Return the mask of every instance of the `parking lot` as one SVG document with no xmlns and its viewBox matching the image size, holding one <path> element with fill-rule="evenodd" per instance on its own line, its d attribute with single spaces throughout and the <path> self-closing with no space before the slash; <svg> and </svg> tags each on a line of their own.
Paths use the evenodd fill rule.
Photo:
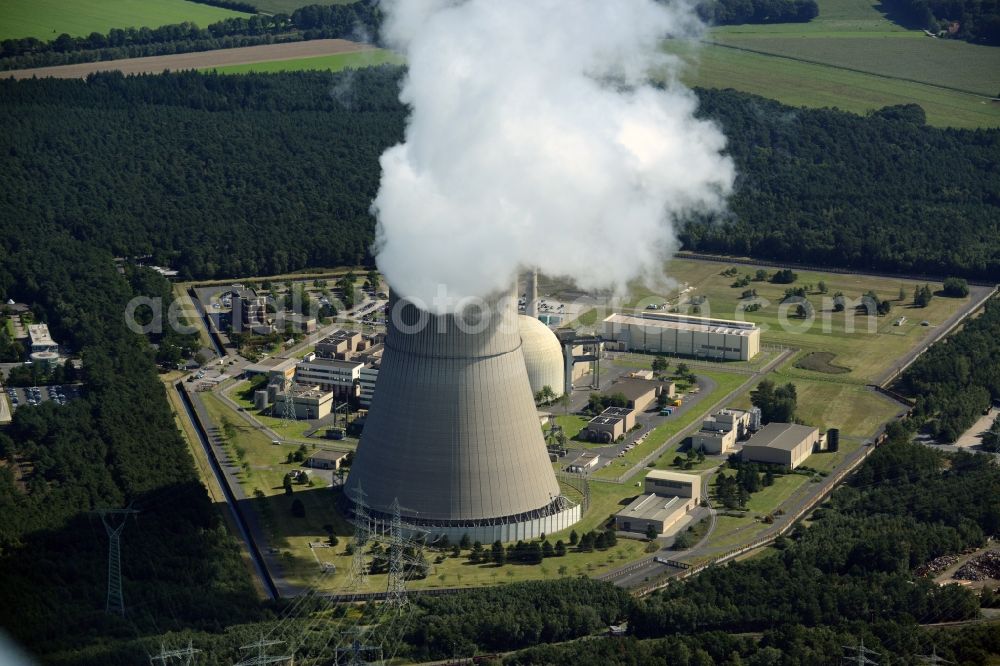
<svg viewBox="0 0 1000 666">
<path fill-rule="evenodd" d="M 80 396 L 80 385 L 53 385 L 52 386 L 20 387 L 6 387 L 5 391 L 13 409 L 23 406 L 35 406 L 44 402 L 51 401 L 57 404 L 62 405 Z"/>
</svg>

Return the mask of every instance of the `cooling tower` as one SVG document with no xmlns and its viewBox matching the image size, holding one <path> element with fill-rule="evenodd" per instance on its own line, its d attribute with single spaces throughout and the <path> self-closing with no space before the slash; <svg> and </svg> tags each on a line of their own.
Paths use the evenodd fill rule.
<svg viewBox="0 0 1000 666">
<path fill-rule="evenodd" d="M 360 485 L 374 521 L 389 521 L 393 502 L 398 498 L 403 520 L 432 534 L 459 540 L 464 534 L 483 543 L 532 538 L 564 529 L 580 519 L 580 507 L 562 497 L 547 455 L 522 353 L 515 301 L 505 297 L 486 309 L 468 309 L 458 314 L 432 315 L 393 295 L 387 315 L 387 337 L 371 407 L 347 483 L 346 495 L 353 496 Z"/>
</svg>

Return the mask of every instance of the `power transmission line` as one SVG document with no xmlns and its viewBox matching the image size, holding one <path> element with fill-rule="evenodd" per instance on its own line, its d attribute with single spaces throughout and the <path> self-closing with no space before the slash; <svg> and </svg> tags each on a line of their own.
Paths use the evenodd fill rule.
<svg viewBox="0 0 1000 666">
<path fill-rule="evenodd" d="M 365 548 L 370 538 L 370 532 L 369 517 L 365 500 L 365 494 L 360 484 L 352 491 L 352 498 L 354 505 L 354 520 L 355 530 L 353 547 L 352 566 L 350 576 L 350 582 L 357 587 L 366 586 L 368 581 L 368 569 L 365 557 Z"/>
</svg>

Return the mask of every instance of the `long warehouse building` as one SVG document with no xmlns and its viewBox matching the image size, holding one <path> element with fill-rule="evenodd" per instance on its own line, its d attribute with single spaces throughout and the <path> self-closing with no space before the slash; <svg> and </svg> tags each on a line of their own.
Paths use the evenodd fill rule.
<svg viewBox="0 0 1000 666">
<path fill-rule="evenodd" d="M 661 353 L 732 360 L 750 360 L 760 351 L 760 328 L 752 322 L 707 318 L 667 313 L 640 313 L 630 314 L 614 313 L 603 321 L 602 335 L 606 341 L 615 341 L 621 349 L 649 353 Z"/>
</svg>

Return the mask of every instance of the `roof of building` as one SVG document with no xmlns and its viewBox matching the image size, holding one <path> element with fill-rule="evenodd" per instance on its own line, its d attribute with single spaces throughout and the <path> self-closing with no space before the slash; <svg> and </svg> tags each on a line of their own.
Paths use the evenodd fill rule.
<svg viewBox="0 0 1000 666">
<path fill-rule="evenodd" d="M 605 409 L 600 416 L 624 418 L 635 412 L 633 409 L 625 407 L 616 407 L 612 406 Z"/>
<path fill-rule="evenodd" d="M 665 497 L 654 494 L 644 494 L 639 496 L 624 509 L 615 515 L 625 518 L 634 518 L 663 521 L 680 510 L 685 510 L 687 500 L 679 497 Z"/>
<path fill-rule="evenodd" d="M 50 334 L 47 324 L 29 324 L 28 331 L 32 345 L 56 345 Z"/>
<path fill-rule="evenodd" d="M 293 384 L 291 391 L 293 399 L 305 399 L 309 398 L 323 400 L 332 398 L 333 392 L 320 389 L 318 386 Z M 284 400 L 285 392 L 279 392 L 276 397 L 276 400 Z"/>
<path fill-rule="evenodd" d="M 311 452 L 307 459 L 335 461 L 345 458 L 348 454 L 344 452 L 343 452 L 322 449 Z"/>
<path fill-rule="evenodd" d="M 651 391 L 654 391 L 658 385 L 656 382 L 642 379 L 630 378 L 617 381 L 609 388 L 607 392 L 612 395 L 620 393 L 625 396 L 626 400 L 632 401 L 645 396 Z"/>
<path fill-rule="evenodd" d="M 303 360 L 298 363 L 302 366 L 324 366 L 353 369 L 363 365 L 362 361 L 356 360 L 350 360 L 334 359 L 321 357 L 317 357 L 309 361 Z"/>
<path fill-rule="evenodd" d="M 818 428 L 796 424 L 772 422 L 766 425 L 759 431 L 745 444 L 744 448 L 752 446 L 761 447 L 766 447 L 791 451 L 805 440 L 818 433 Z"/>
<path fill-rule="evenodd" d="M 352 339 L 356 336 L 361 336 L 361 333 L 356 331 L 351 331 L 344 329 L 337 329 L 329 334 L 320 341 L 319 344 L 330 344 L 347 341 Z"/>
<path fill-rule="evenodd" d="M 687 483 L 691 483 L 700 478 L 696 475 L 670 471 L 666 470 L 656 470 L 654 469 L 649 472 L 646 477 L 647 479 L 651 478 L 655 480 L 664 480 Z"/>
<path fill-rule="evenodd" d="M 613 313 L 603 320 L 605 324 L 611 324 L 641 326 L 652 328 L 664 328 L 733 335 L 748 336 L 758 329 L 757 325 L 752 322 L 696 317 L 685 315 L 665 313 L 637 313 L 631 314 Z"/>
</svg>

